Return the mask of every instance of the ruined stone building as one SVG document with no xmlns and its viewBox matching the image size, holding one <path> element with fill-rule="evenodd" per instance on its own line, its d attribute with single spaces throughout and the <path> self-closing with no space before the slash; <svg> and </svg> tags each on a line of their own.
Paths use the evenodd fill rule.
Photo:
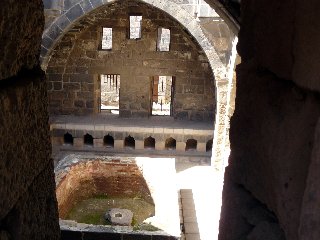
<svg viewBox="0 0 320 240">
<path fill-rule="evenodd" d="M 124 192 L 130 197 L 135 190 L 142 192 L 141 197 L 170 211 L 172 201 L 158 202 L 153 192 L 164 194 L 151 183 L 152 175 L 140 171 L 139 159 L 131 160 L 131 156 L 174 156 L 194 160 L 185 164 L 206 165 L 222 173 L 225 167 L 219 235 L 215 238 L 221 240 L 259 239 L 320 240 L 319 205 L 320 198 L 318 173 L 320 145 L 318 119 L 320 115 L 319 42 L 319 4 L 314 0 L 307 1 L 173 0 L 19 0 L 3 0 L 0 9 L 0 208 L 0 240 L 21 239 L 178 239 L 178 234 L 143 234 L 116 232 L 102 233 L 60 230 L 59 221 L 70 208 L 73 202 L 87 194 L 100 194 L 107 191 L 115 195 Z M 145 169 L 154 168 L 161 174 L 153 178 L 171 177 L 171 169 L 164 167 L 166 162 L 151 164 L 142 160 Z M 111 156 L 112 161 L 76 160 L 64 157 L 74 153 L 87 159 L 96 154 Z M 214 192 L 214 182 L 202 182 L 208 192 Z M 177 222 L 169 217 L 168 229 Z M 95 181 L 76 181 L 81 177 Z M 75 175 L 66 175 L 67 170 Z M 167 192 L 176 190 L 168 187 Z"/>
</svg>

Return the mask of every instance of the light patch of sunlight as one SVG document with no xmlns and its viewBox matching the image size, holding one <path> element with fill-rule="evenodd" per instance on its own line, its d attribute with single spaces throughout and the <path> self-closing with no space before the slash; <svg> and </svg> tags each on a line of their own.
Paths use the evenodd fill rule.
<svg viewBox="0 0 320 240">
<path fill-rule="evenodd" d="M 136 162 L 141 170 L 146 181 L 149 187 L 151 194 L 155 204 L 155 216 L 147 219 L 145 222 L 150 223 L 155 226 L 163 230 L 169 234 L 175 236 L 180 236 L 180 225 L 179 212 L 178 197 L 176 176 L 175 165 L 175 158 L 158 158 L 140 157 L 136 157 Z"/>
<path fill-rule="evenodd" d="M 222 201 L 223 176 L 223 172 L 218 172 L 209 166 L 196 166 L 198 167 L 193 167 L 178 173 L 177 172 L 178 187 L 181 189 L 192 189 L 193 197 L 196 213 L 198 226 L 201 240 L 214 240 L 218 239 L 219 223 Z"/>
</svg>

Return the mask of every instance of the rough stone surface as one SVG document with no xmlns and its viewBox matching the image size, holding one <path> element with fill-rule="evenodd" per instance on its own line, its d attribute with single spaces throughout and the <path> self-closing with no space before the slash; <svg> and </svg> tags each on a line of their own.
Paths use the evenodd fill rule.
<svg viewBox="0 0 320 240">
<path fill-rule="evenodd" d="M 60 238 L 57 204 L 55 196 L 55 186 L 53 172 L 53 162 L 50 158 L 50 142 L 48 120 L 46 83 L 44 73 L 40 70 L 39 63 L 40 45 L 44 22 L 42 1 L 38 0 L 22 1 L 1 1 L 0 16 L 0 109 L 0 195 L 0 239 L 49 239 L 56 240 Z"/>
<path fill-rule="evenodd" d="M 314 138 L 315 126 L 320 113 L 319 109 L 320 99 L 313 93 L 300 89 L 290 82 L 282 81 L 267 72 L 252 71 L 245 73 L 249 67 L 243 66 L 237 70 L 241 78 L 237 85 L 237 95 L 236 110 L 231 122 L 230 136 L 232 153 L 229 161 L 231 165 L 230 173 L 238 177 L 237 182 L 242 184 L 262 202 L 266 204 L 272 211 L 276 213 L 288 239 L 298 239 L 300 208 L 302 202 Z"/>
<path fill-rule="evenodd" d="M 110 221 L 112 225 L 129 226 L 131 225 L 133 217 L 133 212 L 127 209 L 113 208 L 109 210 L 105 215 L 106 220 Z"/>
<path fill-rule="evenodd" d="M 285 240 L 284 234 L 278 224 L 271 223 L 267 222 L 262 222 L 256 227 L 254 229 L 247 237 L 247 240 L 264 240 L 262 239 L 271 240 Z"/>
<path fill-rule="evenodd" d="M 37 68 L 33 70 L 20 72 L 18 76 L 2 81 L 0 88 L 0 134 L 4 140 L 0 142 L 0 196 L 6 196 L 0 198 L 0 228 L 6 230 L 17 239 L 42 239 L 49 235 L 48 239 L 59 239 L 59 228 L 57 216 L 57 205 L 54 193 L 55 186 L 53 172 L 52 160 L 50 160 L 50 146 L 48 122 L 48 115 L 46 107 L 46 86 L 43 72 Z M 19 231 L 15 228 L 19 226 Z"/>
<path fill-rule="evenodd" d="M 299 231 L 300 235 L 300 240 L 317 239 L 320 235 L 320 231 L 318 227 L 320 223 L 319 220 L 320 211 L 319 206 L 320 191 L 319 188 L 320 183 L 319 172 L 318 172 L 320 165 L 320 122 L 318 121 L 315 138 L 315 145 L 313 149 L 309 170 L 309 174 L 307 179 L 306 186 L 305 194 L 303 200 L 300 221 L 301 222 Z"/>
<path fill-rule="evenodd" d="M 123 1 L 115 3 L 111 6 L 102 7 L 89 14 L 64 36 L 60 43 L 55 49 L 47 69 L 49 85 L 49 108 L 51 113 L 58 114 L 85 114 L 97 112 L 99 108 L 100 90 L 100 83 L 99 74 L 120 74 L 121 79 L 120 98 L 120 116 L 127 117 L 134 116 L 143 117 L 150 116 L 151 78 L 158 75 L 175 76 L 175 85 L 173 105 L 173 116 L 177 118 L 184 118 L 194 120 L 208 120 L 213 118 L 214 108 L 214 78 L 207 59 L 201 49 L 192 38 L 178 23 L 165 14 L 145 5 L 146 4 Z M 127 33 L 128 29 L 128 12 L 138 11 L 143 15 L 142 30 L 142 38 L 138 40 L 128 39 Z M 156 52 L 158 26 L 171 28 L 170 52 Z M 113 27 L 113 46 L 111 51 L 100 50 L 101 32 L 103 26 Z"/>
<path fill-rule="evenodd" d="M 44 21 L 42 0 L 22 1 L 15 1 L 5 0 L 1 2 L 0 15 L 0 50 L 1 54 L 0 61 L 0 80 L 13 76 L 22 68 L 26 68 L 30 69 L 39 64 L 40 47 Z"/>
<path fill-rule="evenodd" d="M 316 25 L 308 25 L 306 19 L 313 19 L 315 9 L 319 9 L 318 4 L 302 4 L 305 11 L 301 11 L 300 3 L 289 1 L 244 1 L 242 5 L 242 27 L 240 31 L 238 49 L 243 61 L 237 69 L 237 94 L 235 112 L 231 120 L 230 138 L 231 144 L 231 155 L 229 159 L 229 166 L 225 176 L 232 176 L 233 183 L 225 186 L 223 197 L 224 205 L 222 214 L 230 217 L 238 215 L 237 211 L 233 213 L 227 209 L 232 193 L 231 184 L 240 184 L 256 198 L 267 206 L 275 214 L 287 240 L 308 239 L 316 239 L 320 237 L 315 227 L 319 217 L 318 213 L 310 213 L 318 200 L 315 190 L 316 174 L 311 169 L 316 169 L 317 165 L 313 156 L 318 150 L 318 138 L 314 137 L 320 113 L 320 101 L 319 94 L 306 89 L 316 89 L 309 86 L 311 76 L 316 76 L 318 72 L 313 69 L 317 63 L 316 50 L 311 54 L 304 54 L 312 49 L 318 49 L 319 42 L 315 43 L 319 34 L 315 34 L 313 39 L 306 40 L 311 33 L 315 33 L 313 29 Z M 231 232 L 232 227 L 225 222 L 220 225 L 221 232 L 220 239 L 225 239 L 222 232 Z M 297 81 L 298 75 L 292 75 L 293 71 L 300 64 L 303 71 L 309 73 L 299 75 L 301 81 Z M 266 231 L 261 228 L 254 239 L 261 239 L 260 233 Z M 308 61 L 301 60 L 308 56 Z M 308 32 L 304 37 L 300 34 Z M 304 49 L 304 43 L 309 46 Z M 311 61 L 315 63 L 305 65 Z"/>
</svg>

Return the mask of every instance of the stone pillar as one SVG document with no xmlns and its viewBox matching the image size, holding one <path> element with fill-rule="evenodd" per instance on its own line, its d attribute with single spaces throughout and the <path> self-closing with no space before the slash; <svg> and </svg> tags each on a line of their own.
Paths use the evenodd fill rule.
<svg viewBox="0 0 320 240">
<path fill-rule="evenodd" d="M 183 152 L 184 152 L 186 147 L 186 143 L 184 142 L 177 142 L 176 145 L 176 151 Z"/>
<path fill-rule="evenodd" d="M 95 147 L 103 147 L 103 139 L 95 139 L 93 140 L 94 146 Z"/>
<path fill-rule="evenodd" d="M 206 152 L 206 143 L 198 142 L 197 145 L 197 151 L 200 152 Z"/>
<path fill-rule="evenodd" d="M 144 149 L 144 141 L 138 140 L 136 140 L 135 143 L 135 149 L 141 150 Z"/>
<path fill-rule="evenodd" d="M 165 150 L 165 142 L 161 141 L 156 141 L 155 146 L 155 150 Z"/>
<path fill-rule="evenodd" d="M 84 146 L 84 142 L 83 138 L 74 138 L 74 147 L 83 147 Z"/>
<path fill-rule="evenodd" d="M 115 140 L 114 143 L 114 148 L 117 149 L 123 149 L 124 147 L 124 140 Z"/>
</svg>

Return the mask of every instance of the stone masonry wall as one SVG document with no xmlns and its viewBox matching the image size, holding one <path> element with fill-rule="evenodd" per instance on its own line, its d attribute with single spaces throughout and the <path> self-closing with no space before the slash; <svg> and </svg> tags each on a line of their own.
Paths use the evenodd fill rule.
<svg viewBox="0 0 320 240">
<path fill-rule="evenodd" d="M 109 6 L 99 8 L 85 17 L 66 34 L 56 48 L 47 68 L 50 110 L 51 114 L 87 114 L 97 112 L 99 107 L 98 103 L 100 95 L 99 86 L 99 74 L 121 74 L 120 103 L 120 116 L 127 117 L 133 116 L 146 117 L 150 115 L 151 77 L 157 75 L 168 75 L 176 77 L 173 107 L 173 116 L 180 119 L 205 120 L 212 120 L 214 115 L 214 79 L 208 61 L 203 52 L 188 33 L 176 22 L 162 12 L 133 1 L 122 1 Z M 129 13 L 139 13 L 143 15 L 142 30 L 142 39 L 136 40 L 129 40 L 127 35 L 129 26 L 128 17 Z M 158 27 L 166 27 L 171 29 L 171 39 L 170 52 L 157 52 L 156 48 Z M 109 51 L 99 50 L 102 27 L 113 27 L 113 49 Z"/>
<path fill-rule="evenodd" d="M 57 204 L 55 194 L 55 187 L 53 171 L 53 163 L 50 157 L 50 142 L 47 106 L 47 96 L 45 76 L 39 65 L 39 61 L 41 38 L 44 23 L 43 6 L 41 0 L 19 1 L 11 1 L 5 0 L 1 2 L 0 15 L 0 134 L 1 138 L 0 147 L 0 239 L 33 239 L 37 240 L 48 239 L 56 240 L 60 238 Z"/>
</svg>

